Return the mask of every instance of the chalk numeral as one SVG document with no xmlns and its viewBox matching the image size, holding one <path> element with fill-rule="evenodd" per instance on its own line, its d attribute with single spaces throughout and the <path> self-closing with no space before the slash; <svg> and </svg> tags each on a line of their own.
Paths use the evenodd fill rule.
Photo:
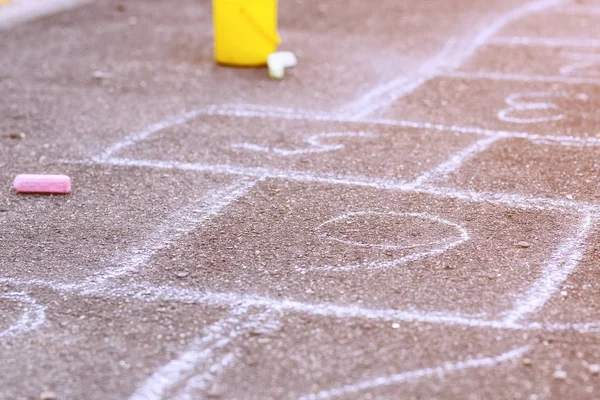
<svg viewBox="0 0 600 400">
<path fill-rule="evenodd" d="M 304 141 L 307 145 L 306 147 L 298 149 L 288 149 L 264 146 L 251 143 L 237 143 L 232 145 L 233 148 L 243 149 L 249 151 L 268 153 L 286 157 L 304 154 L 319 153 L 329 152 L 339 150 L 346 146 L 342 143 L 328 144 L 322 143 L 322 140 L 333 138 L 350 138 L 359 137 L 366 138 L 375 137 L 376 135 L 364 132 L 326 132 L 309 136 Z"/>
<path fill-rule="evenodd" d="M 504 102 L 510 106 L 498 112 L 497 116 L 500 120 L 514 123 L 527 124 L 553 121 L 557 121 L 565 118 L 558 105 L 552 102 L 538 100 L 554 99 L 558 98 L 569 99 L 574 99 L 580 101 L 585 101 L 589 98 L 584 94 L 574 94 L 566 92 L 532 92 L 528 93 L 518 93 L 508 96 Z M 539 111 L 544 116 L 535 117 L 529 116 L 535 111 Z"/>
</svg>

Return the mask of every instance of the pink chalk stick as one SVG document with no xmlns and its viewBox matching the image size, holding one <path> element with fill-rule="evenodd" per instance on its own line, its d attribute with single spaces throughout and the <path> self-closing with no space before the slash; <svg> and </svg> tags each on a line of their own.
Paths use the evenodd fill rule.
<svg viewBox="0 0 600 400">
<path fill-rule="evenodd" d="M 63 175 L 37 175 L 21 174 L 16 177 L 13 184 L 15 190 L 20 193 L 42 193 L 65 194 L 70 193 L 71 189 L 71 181 L 70 177 Z"/>
</svg>

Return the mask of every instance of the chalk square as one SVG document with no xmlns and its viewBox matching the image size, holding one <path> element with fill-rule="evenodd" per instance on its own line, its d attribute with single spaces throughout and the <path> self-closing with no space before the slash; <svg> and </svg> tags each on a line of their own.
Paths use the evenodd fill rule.
<svg viewBox="0 0 600 400">
<path fill-rule="evenodd" d="M 600 98 L 600 85 L 593 85 L 537 82 L 499 81 L 488 79 L 471 79 L 441 76 L 428 81 L 413 93 L 395 102 L 388 108 L 379 112 L 377 116 L 381 117 L 447 125 L 449 130 L 465 127 L 473 127 L 495 131 L 502 131 L 523 136 L 531 135 L 592 137 L 600 121 L 600 117 L 595 109 L 595 104 Z"/>
<path fill-rule="evenodd" d="M 597 182 L 600 171 L 600 163 L 597 156 L 598 146 L 564 145 L 560 143 L 535 143 L 525 139 L 509 138 L 499 140 L 492 144 L 488 148 L 469 159 L 456 171 L 437 183 L 446 186 L 482 191 L 515 194 L 569 201 L 596 202 L 600 201 L 600 187 Z"/>
<path fill-rule="evenodd" d="M 174 285 L 183 288 L 266 296 L 270 298 L 381 309 L 452 313 L 488 318 L 498 317 L 512 308 L 515 302 L 540 275 L 547 261 L 576 223 L 576 218 L 557 211 L 529 210 L 483 203 L 470 203 L 442 196 L 320 184 L 296 183 L 269 179 L 260 183 L 245 197 L 228 208 L 227 215 L 216 217 L 209 226 L 201 227 L 168 250 L 155 254 L 147 270 L 127 279 L 162 286 Z M 525 240 L 532 245 L 525 249 L 516 244 Z"/>
<path fill-rule="evenodd" d="M 449 156 L 478 139 L 474 134 L 457 135 L 450 132 L 354 122 L 319 121 L 309 119 L 296 119 L 226 116 L 201 116 L 184 124 L 165 129 L 136 144 L 114 154 L 115 158 L 138 160 L 154 160 L 159 165 L 167 166 L 182 163 L 189 165 L 200 164 L 210 171 L 213 164 L 213 170 L 226 170 L 235 172 L 240 168 L 263 168 L 267 171 L 278 171 L 316 174 L 333 179 L 340 178 L 371 180 L 395 184 L 411 180 L 446 160 Z"/>
<path fill-rule="evenodd" d="M 494 361 L 498 356 L 512 358 L 509 354 L 513 353 L 515 359 L 528 354 L 527 341 L 521 332 L 427 324 L 415 324 L 352 318 L 334 318 L 293 313 L 286 313 L 281 320 L 281 328 L 273 333 L 243 343 L 243 356 L 236 369 L 222 376 L 223 397 L 253 400 L 282 397 L 306 400 L 328 399 L 397 398 L 400 391 L 403 398 L 437 398 L 443 393 L 454 398 L 467 398 L 475 393 L 482 395 L 488 390 L 480 384 L 499 376 L 513 374 L 517 363 Z M 495 387 L 491 396 L 518 392 L 521 387 L 515 383 L 500 391 Z M 436 369 L 441 366 L 448 367 L 448 376 L 441 377 Z M 460 376 L 460 386 L 451 377 Z M 448 344 L 442 344 L 440 337 L 446 338 Z M 202 394 L 198 390 L 192 394 Z M 418 384 L 411 378 L 417 378 Z M 294 379 L 287 378 L 294 374 Z"/>
</svg>

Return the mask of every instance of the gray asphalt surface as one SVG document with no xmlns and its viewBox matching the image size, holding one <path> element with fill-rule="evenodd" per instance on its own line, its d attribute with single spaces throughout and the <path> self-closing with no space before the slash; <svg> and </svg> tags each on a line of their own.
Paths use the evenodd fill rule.
<svg viewBox="0 0 600 400">
<path fill-rule="evenodd" d="M 598 245 L 598 114 L 600 5 L 588 2 L 443 1 L 280 1 L 281 48 L 295 51 L 300 63 L 281 82 L 269 80 L 266 68 L 227 68 L 214 65 L 210 1 L 111 0 L 90 4 L 0 32 L 0 213 L 0 399 L 38 399 L 47 391 L 57 399 L 459 399 L 593 399 L 600 391 Z M 9 188 L 18 173 L 64 173 L 72 177 L 74 191 L 68 196 L 18 195 Z"/>
</svg>

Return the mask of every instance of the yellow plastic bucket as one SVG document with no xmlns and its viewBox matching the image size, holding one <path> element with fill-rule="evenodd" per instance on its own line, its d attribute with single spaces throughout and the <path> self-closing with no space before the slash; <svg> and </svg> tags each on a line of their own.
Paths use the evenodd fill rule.
<svg viewBox="0 0 600 400">
<path fill-rule="evenodd" d="M 268 55 L 275 52 L 280 42 L 280 38 L 277 31 L 277 0 L 213 0 L 214 33 L 215 43 L 215 58 L 218 63 L 222 64 L 240 66 L 258 66 L 266 64 Z"/>
</svg>

